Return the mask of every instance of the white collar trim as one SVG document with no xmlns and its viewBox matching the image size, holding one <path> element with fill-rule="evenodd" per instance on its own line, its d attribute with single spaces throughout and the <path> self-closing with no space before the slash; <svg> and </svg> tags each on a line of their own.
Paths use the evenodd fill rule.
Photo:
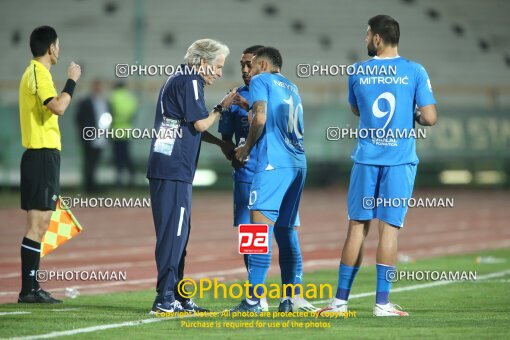
<svg viewBox="0 0 510 340">
<path fill-rule="evenodd" d="M 398 55 L 394 57 L 389 57 L 383 58 L 376 56 L 373 57 L 373 59 L 380 60 L 384 60 L 395 59 L 401 57 Z"/>
</svg>

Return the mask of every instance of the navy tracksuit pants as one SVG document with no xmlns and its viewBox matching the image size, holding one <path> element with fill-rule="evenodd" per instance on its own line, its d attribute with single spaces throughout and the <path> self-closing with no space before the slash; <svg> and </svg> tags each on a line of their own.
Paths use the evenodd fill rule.
<svg viewBox="0 0 510 340">
<path fill-rule="evenodd" d="M 155 179 L 150 179 L 149 182 L 152 210 L 156 234 L 156 244 L 155 255 L 158 274 L 156 291 L 157 290 L 156 302 L 172 302 L 176 299 L 182 300 L 177 294 L 177 284 L 183 278 L 185 251 L 189 236 L 190 226 L 190 214 L 192 195 L 192 184 L 178 181 Z"/>
</svg>

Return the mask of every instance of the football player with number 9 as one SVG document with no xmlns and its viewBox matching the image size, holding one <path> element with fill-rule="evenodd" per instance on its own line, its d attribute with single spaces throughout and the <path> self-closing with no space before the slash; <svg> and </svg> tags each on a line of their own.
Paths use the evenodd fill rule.
<svg viewBox="0 0 510 340">
<path fill-rule="evenodd" d="M 342 253 L 336 297 L 322 312 L 342 313 L 347 311 L 347 303 L 351 287 L 357 272 L 362 262 L 364 240 L 368 233 L 371 220 L 375 218 L 379 219 L 379 240 L 376 257 L 377 280 L 376 303 L 372 313 L 376 316 L 407 316 L 408 314 L 388 301 L 391 284 L 389 277 L 395 270 L 398 231 L 402 228 L 407 209 L 405 206 L 377 206 L 378 198 L 389 201 L 410 199 L 412 193 L 418 161 L 413 131 L 415 121 L 422 125 L 431 126 L 435 124 L 437 117 L 434 98 L 427 73 L 421 65 L 399 56 L 397 48 L 400 34 L 399 23 L 394 19 L 385 15 L 378 15 L 369 20 L 365 41 L 370 59 L 356 65 L 356 69 L 376 70 L 376 75 L 366 72 L 350 76 L 348 81 L 349 95 L 349 103 L 354 114 L 360 117 L 359 129 L 385 132 L 382 136 L 378 133 L 376 137 L 360 138 L 352 155 L 354 163 L 351 173 L 348 200 L 349 229 Z M 402 135 L 407 138 L 388 138 L 389 134 L 399 130 L 407 133 Z M 421 114 L 415 115 L 415 106 Z"/>
</svg>

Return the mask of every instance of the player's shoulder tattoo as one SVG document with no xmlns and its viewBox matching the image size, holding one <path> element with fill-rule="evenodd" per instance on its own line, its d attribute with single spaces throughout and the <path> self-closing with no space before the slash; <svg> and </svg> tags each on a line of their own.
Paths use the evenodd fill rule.
<svg viewBox="0 0 510 340">
<path fill-rule="evenodd" d="M 255 115 L 259 113 L 266 114 L 267 104 L 267 102 L 265 101 L 256 101 L 253 105 L 253 111 Z"/>
</svg>

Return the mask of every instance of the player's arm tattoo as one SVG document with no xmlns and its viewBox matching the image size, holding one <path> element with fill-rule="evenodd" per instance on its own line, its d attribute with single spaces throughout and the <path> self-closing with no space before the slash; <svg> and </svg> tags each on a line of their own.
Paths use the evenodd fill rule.
<svg viewBox="0 0 510 340">
<path fill-rule="evenodd" d="M 264 129 L 266 121 L 267 107 L 267 101 L 258 101 L 253 104 L 252 113 L 253 111 L 253 118 L 250 127 L 249 133 L 246 141 L 246 145 L 250 151 L 261 135 Z"/>
</svg>

